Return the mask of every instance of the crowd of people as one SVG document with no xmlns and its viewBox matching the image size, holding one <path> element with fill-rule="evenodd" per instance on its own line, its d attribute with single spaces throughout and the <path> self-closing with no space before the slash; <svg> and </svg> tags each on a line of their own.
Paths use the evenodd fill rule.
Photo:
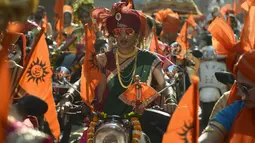
<svg viewBox="0 0 255 143">
<path fill-rule="evenodd" d="M 93 1 L 81 0 L 77 2 L 56 0 L 54 11 L 56 15 L 53 23 L 48 22 L 47 13 L 44 6 L 39 5 L 37 0 L 28 0 L 21 5 L 22 13 L 18 13 L 17 6 L 19 2 L 0 2 L 0 7 L 14 10 L 8 13 L 9 17 L 4 17 L 0 22 L 0 59 L 0 80 L 8 81 L 0 85 L 3 89 L 0 114 L 0 142 L 33 142 L 44 143 L 48 142 L 71 142 L 69 138 L 65 141 L 66 131 L 64 116 L 73 111 L 77 102 L 81 103 L 82 107 L 74 110 L 82 116 L 72 118 L 80 131 L 79 135 L 75 137 L 73 142 L 88 143 L 94 142 L 94 134 L 95 130 L 91 124 L 97 121 L 96 117 L 89 118 L 94 112 L 112 115 L 125 116 L 132 112 L 141 115 L 149 108 L 159 107 L 159 109 L 169 115 L 173 115 L 183 107 L 178 106 L 186 92 L 193 83 L 192 77 L 197 76 L 201 79 L 198 89 L 200 92 L 200 129 L 193 128 L 200 131 L 199 139 L 191 135 L 191 139 L 186 139 L 186 142 L 199 142 L 203 143 L 236 142 L 252 143 L 255 139 L 254 116 L 255 100 L 253 96 L 255 87 L 255 39 L 254 32 L 255 0 L 249 0 L 238 2 L 239 10 L 236 2 L 220 7 L 213 8 L 208 15 L 193 13 L 182 14 L 168 8 L 159 10 L 151 14 L 136 9 L 132 0 L 122 0 L 113 4 L 111 9 L 94 7 Z M 152 143 L 161 142 L 179 142 L 166 136 L 171 135 L 167 133 L 160 139 L 153 135 L 149 136 Z M 216 80 L 215 72 L 227 73 L 224 79 L 229 81 L 223 84 Z M 139 135 L 131 137 L 140 139 Z M 195 101 L 193 106 L 199 106 Z M 5 11 L 0 9 L 0 14 Z M 64 89 L 63 85 L 69 85 Z M 230 74 L 233 81 L 231 83 Z"/>
</svg>

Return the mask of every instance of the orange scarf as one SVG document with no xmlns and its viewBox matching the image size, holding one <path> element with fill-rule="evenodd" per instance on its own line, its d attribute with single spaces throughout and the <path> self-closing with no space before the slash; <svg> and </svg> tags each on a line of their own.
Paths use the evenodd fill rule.
<svg viewBox="0 0 255 143">
<path fill-rule="evenodd" d="M 249 109 L 245 107 L 240 111 L 240 112 L 236 118 L 230 131 L 227 142 L 230 143 L 254 143 L 255 141 L 255 119 L 254 112 L 255 114 L 255 109 Z"/>
<path fill-rule="evenodd" d="M 230 131 L 228 138 L 228 142 L 231 143 L 239 143 L 243 142 L 248 143 L 254 143 L 255 141 L 255 109 L 249 109 L 245 107 L 240 111 L 240 112 L 236 118 Z M 255 51 L 253 50 L 248 52 L 247 52 L 243 55 L 241 57 L 235 67 L 234 70 L 235 75 L 237 75 L 237 71 L 239 71 L 248 79 L 254 82 L 255 84 L 255 76 L 254 78 L 255 70 L 255 66 L 254 68 L 255 62 Z M 233 102 L 237 100 L 241 100 L 239 96 L 235 95 L 237 94 L 237 88 L 235 83 L 232 87 L 227 104 L 228 105 L 232 104 Z"/>
</svg>

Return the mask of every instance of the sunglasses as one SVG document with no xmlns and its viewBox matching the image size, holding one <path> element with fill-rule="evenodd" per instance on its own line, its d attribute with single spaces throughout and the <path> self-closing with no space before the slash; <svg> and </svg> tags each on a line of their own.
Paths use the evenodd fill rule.
<svg viewBox="0 0 255 143">
<path fill-rule="evenodd" d="M 126 35 L 130 36 L 134 35 L 135 31 L 131 28 L 115 28 L 113 31 L 113 36 L 115 37 L 119 37 L 122 31 L 124 31 Z"/>
<path fill-rule="evenodd" d="M 250 91 L 254 89 L 255 89 L 254 87 L 248 87 L 238 82 L 236 82 L 237 88 L 239 88 L 242 92 L 244 95 L 241 95 L 245 97 L 248 96 Z"/>
</svg>

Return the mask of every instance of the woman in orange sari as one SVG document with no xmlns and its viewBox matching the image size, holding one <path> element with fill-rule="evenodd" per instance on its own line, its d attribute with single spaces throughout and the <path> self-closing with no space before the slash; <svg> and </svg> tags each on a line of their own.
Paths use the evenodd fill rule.
<svg viewBox="0 0 255 143">
<path fill-rule="evenodd" d="M 248 143 L 253 143 L 255 140 L 255 98 L 254 93 L 255 95 L 255 50 L 250 50 L 252 51 L 247 52 L 241 56 L 238 62 L 235 66 L 234 71 L 235 76 L 236 74 L 236 84 L 232 87 L 230 95 L 231 98 L 228 99 L 229 106 L 226 107 L 215 115 L 207 127 L 204 133 L 200 136 L 199 141 L 202 143 L 206 142 L 217 143 L 225 141 L 232 143 L 239 143 L 243 142 Z"/>
</svg>

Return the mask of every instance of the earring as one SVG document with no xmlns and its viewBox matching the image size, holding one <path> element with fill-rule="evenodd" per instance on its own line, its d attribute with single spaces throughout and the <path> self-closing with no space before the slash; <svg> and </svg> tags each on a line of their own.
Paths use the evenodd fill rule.
<svg viewBox="0 0 255 143">
<path fill-rule="evenodd" d="M 136 42 L 135 46 L 139 48 L 141 48 L 139 46 L 140 42 L 139 41 L 139 36 L 136 40 Z"/>
<path fill-rule="evenodd" d="M 117 45 L 117 41 L 115 37 L 112 41 L 112 45 L 115 46 Z"/>
</svg>

